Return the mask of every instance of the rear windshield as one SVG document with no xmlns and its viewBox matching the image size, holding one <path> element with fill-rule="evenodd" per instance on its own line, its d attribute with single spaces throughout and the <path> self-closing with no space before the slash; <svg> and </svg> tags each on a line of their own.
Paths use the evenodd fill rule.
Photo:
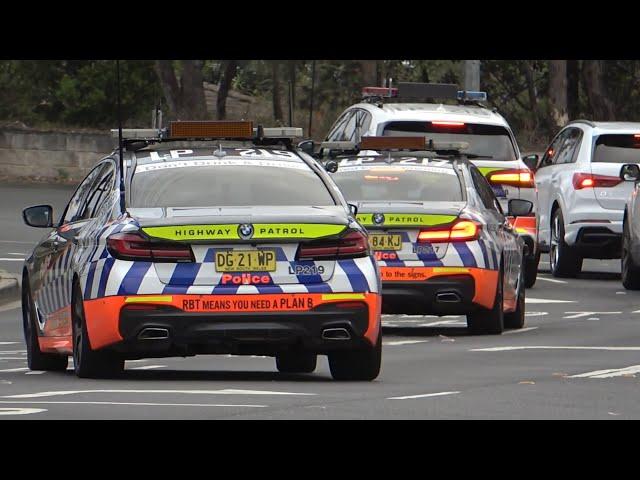
<svg viewBox="0 0 640 480">
<path fill-rule="evenodd" d="M 171 162 L 153 165 L 139 165 L 133 177 L 131 191 L 131 206 L 140 208 L 151 207 L 183 207 L 284 205 L 319 206 L 328 206 L 336 204 L 322 180 L 303 162 L 269 162 L 226 159 L 201 161 L 199 166 L 183 166 L 189 162 Z"/>
<path fill-rule="evenodd" d="M 436 142 L 468 142 L 469 146 L 465 153 L 491 157 L 492 160 L 507 161 L 513 161 L 517 159 L 514 147 L 509 136 L 508 130 L 500 126 L 463 123 L 459 124 L 452 122 L 448 125 L 438 125 L 437 123 L 420 121 L 395 121 L 384 125 L 383 136 L 424 136 Z"/>
<path fill-rule="evenodd" d="M 621 164 L 626 163 L 636 163 L 640 162 L 640 135 L 627 134 L 623 134 L 614 135 L 608 134 L 606 135 L 601 135 L 597 138 L 592 162 L 617 163 Z"/>
<path fill-rule="evenodd" d="M 459 178 L 453 170 L 448 168 L 408 166 L 404 167 L 398 166 L 361 166 L 340 168 L 332 177 L 348 201 L 387 201 L 394 202 L 419 201 L 463 201 L 462 191 Z"/>
</svg>

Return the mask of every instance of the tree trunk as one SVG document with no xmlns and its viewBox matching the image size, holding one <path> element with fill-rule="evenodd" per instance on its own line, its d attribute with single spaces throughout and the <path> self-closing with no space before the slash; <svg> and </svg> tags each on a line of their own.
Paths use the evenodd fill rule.
<svg viewBox="0 0 640 480">
<path fill-rule="evenodd" d="M 279 63 L 276 61 L 272 61 L 272 90 L 273 112 L 274 118 L 276 122 L 281 123 L 283 118 L 282 106 L 281 106 L 280 83 L 280 74 Z"/>
<path fill-rule="evenodd" d="M 181 90 L 182 96 L 182 103 L 184 119 L 193 120 L 201 120 L 206 118 L 206 103 L 204 91 L 202 70 L 203 62 L 198 60 L 182 60 Z"/>
<path fill-rule="evenodd" d="M 378 86 L 377 79 L 378 81 L 377 68 L 377 60 L 361 60 L 359 61 L 361 73 L 361 87 L 372 86 Z"/>
<path fill-rule="evenodd" d="M 173 114 L 179 116 L 181 111 L 180 92 L 177 79 L 173 68 L 172 61 L 168 60 L 156 60 L 155 64 L 156 70 L 164 96 L 170 110 Z"/>
<path fill-rule="evenodd" d="M 583 60 L 583 71 L 585 88 L 589 102 L 594 116 L 594 120 L 598 120 L 602 121 L 613 120 L 615 116 L 613 105 L 605 91 L 603 83 L 603 68 L 602 61 L 596 60 Z"/>
<path fill-rule="evenodd" d="M 551 118 L 553 125 L 557 128 L 561 128 L 568 122 L 567 105 L 567 67 L 566 60 L 549 60 L 549 72 L 550 76 L 549 83 L 549 95 L 551 107 Z"/>
<path fill-rule="evenodd" d="M 226 102 L 232 82 L 236 75 L 238 70 L 238 60 L 230 60 L 224 62 L 221 78 L 220 79 L 218 92 L 216 102 L 216 116 L 218 120 L 224 120 L 226 117 Z"/>
<path fill-rule="evenodd" d="M 572 119 L 576 119 L 579 114 L 579 69 L 578 60 L 567 60 L 567 80 L 568 84 L 567 89 L 567 102 L 569 118 Z"/>
<path fill-rule="evenodd" d="M 530 129 L 537 129 L 538 125 L 538 106 L 537 97 L 538 93 L 536 88 L 533 68 L 531 62 L 524 60 L 521 65 L 521 69 L 525 77 L 528 92 L 530 116 L 527 117 Z"/>
</svg>

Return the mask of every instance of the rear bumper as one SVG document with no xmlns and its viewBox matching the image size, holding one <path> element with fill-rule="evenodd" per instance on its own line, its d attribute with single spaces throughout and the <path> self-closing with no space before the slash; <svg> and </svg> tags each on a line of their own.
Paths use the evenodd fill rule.
<svg viewBox="0 0 640 480">
<path fill-rule="evenodd" d="M 217 295 L 163 295 L 119 296 L 85 301 L 85 313 L 90 342 L 93 349 L 108 348 L 120 352 L 128 358 L 183 356 L 205 353 L 261 354 L 274 355 L 279 352 L 294 349 L 320 353 L 343 348 L 355 348 L 366 344 L 374 345 L 380 333 L 380 295 L 371 293 L 337 294 Z M 323 338 L 323 331 L 334 328 L 345 329 L 350 339 L 337 339 Z"/>
<path fill-rule="evenodd" d="M 620 258 L 620 253 L 623 228 L 623 221 L 612 221 L 610 222 L 595 222 L 573 223 L 565 225 L 565 242 L 569 245 L 579 248 L 581 255 L 590 258 L 606 259 L 607 258 Z"/>
<path fill-rule="evenodd" d="M 473 312 L 480 307 L 491 308 L 494 304 L 499 271 L 493 270 L 465 267 L 381 267 L 382 285 L 382 309 L 384 313 L 405 313 L 445 315 L 450 314 L 465 314 Z"/>
</svg>

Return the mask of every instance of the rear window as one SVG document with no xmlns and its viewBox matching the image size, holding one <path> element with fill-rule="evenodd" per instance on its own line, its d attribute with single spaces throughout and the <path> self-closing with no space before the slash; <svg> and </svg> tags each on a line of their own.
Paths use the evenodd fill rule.
<svg viewBox="0 0 640 480">
<path fill-rule="evenodd" d="M 626 134 L 618 134 L 616 135 L 608 134 L 606 135 L 601 135 L 597 138 L 592 162 L 617 163 L 621 164 L 626 163 L 636 163 L 640 162 L 640 135 Z"/>
<path fill-rule="evenodd" d="M 358 167 L 345 167 L 338 170 L 332 177 L 348 201 L 389 201 L 394 202 L 419 201 L 463 201 L 462 190 L 459 178 L 452 169 L 435 167 L 399 166 L 362 166 Z"/>
<path fill-rule="evenodd" d="M 447 125 L 421 121 L 394 121 L 384 125 L 383 136 L 424 136 L 436 142 L 468 142 L 469 146 L 465 153 L 492 157 L 493 160 L 508 161 L 513 161 L 517 159 L 516 154 L 507 129 L 499 126 L 464 123 L 458 124 L 454 122 Z"/>
<path fill-rule="evenodd" d="M 139 165 L 133 177 L 131 189 L 131 206 L 140 208 L 151 207 L 185 207 L 287 205 L 331 206 L 336 204 L 322 180 L 303 162 L 223 159 L 219 160 L 181 161 L 156 164 Z"/>
</svg>

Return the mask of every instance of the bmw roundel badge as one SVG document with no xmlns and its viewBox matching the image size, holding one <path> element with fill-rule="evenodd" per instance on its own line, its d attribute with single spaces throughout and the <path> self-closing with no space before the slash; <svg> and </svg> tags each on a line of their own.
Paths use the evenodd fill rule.
<svg viewBox="0 0 640 480">
<path fill-rule="evenodd" d="M 254 233 L 254 228 L 252 224 L 240 224 L 238 227 L 238 233 L 241 239 L 246 240 L 251 239 Z"/>
<path fill-rule="evenodd" d="M 374 214 L 373 215 L 373 222 L 378 225 L 383 224 L 385 220 L 385 218 L 384 214 L 380 213 L 376 213 Z"/>
</svg>

